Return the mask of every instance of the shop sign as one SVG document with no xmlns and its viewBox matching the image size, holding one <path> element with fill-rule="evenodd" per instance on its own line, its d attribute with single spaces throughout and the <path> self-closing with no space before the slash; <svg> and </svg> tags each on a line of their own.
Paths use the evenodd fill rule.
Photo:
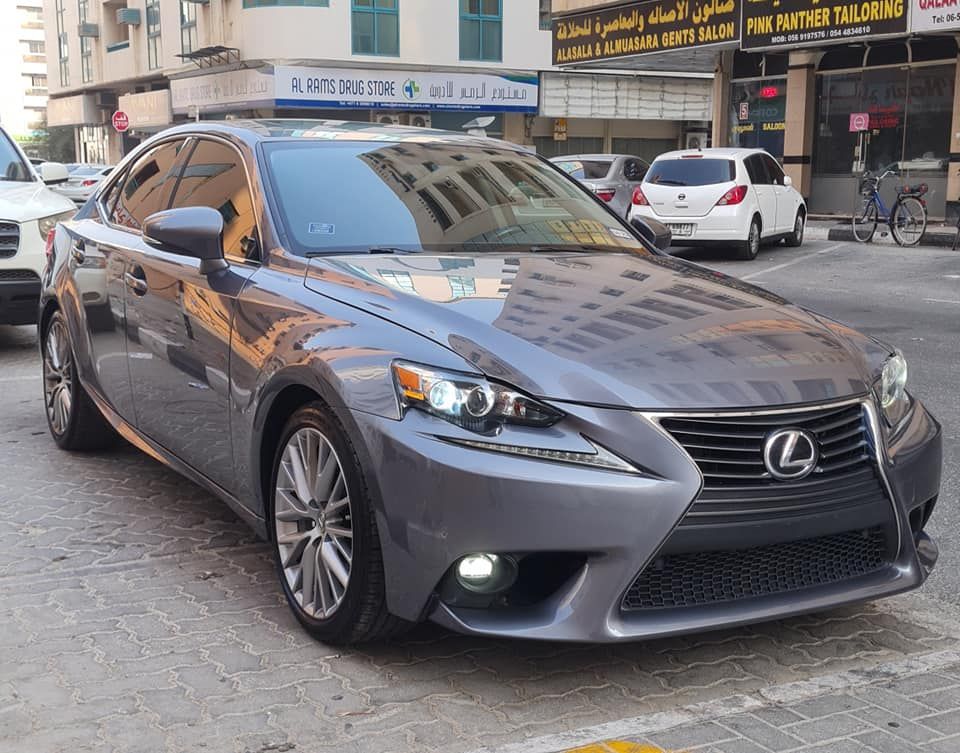
<svg viewBox="0 0 960 753">
<path fill-rule="evenodd" d="M 739 120 L 744 121 L 749 119 L 749 102 L 746 101 L 739 103 Z"/>
<path fill-rule="evenodd" d="M 849 117 L 849 132 L 857 132 L 869 130 L 870 126 L 870 117 L 869 113 L 861 112 L 851 113 Z"/>
<path fill-rule="evenodd" d="M 960 0 L 912 0 L 911 19 L 911 32 L 934 32 L 960 29 Z"/>
<path fill-rule="evenodd" d="M 556 65 L 580 63 L 627 56 L 714 45 L 738 46 L 739 40 L 740 0 L 650 0 L 616 8 L 576 14 L 555 19 L 552 27 L 553 61 Z"/>
<path fill-rule="evenodd" d="M 750 50 L 847 42 L 889 35 L 904 35 L 907 31 L 908 0 L 746 0 L 743 7 L 741 49 Z M 916 2 L 934 2 L 938 0 L 912 0 Z"/>
<path fill-rule="evenodd" d="M 100 123 L 103 119 L 97 107 L 93 96 L 89 94 L 83 94 L 67 97 L 53 98 L 47 99 L 47 126 L 89 125 Z"/>
<path fill-rule="evenodd" d="M 553 137 L 554 141 L 567 141 L 568 134 L 567 129 L 567 118 L 556 118 L 554 121 L 554 130 Z"/>
<path fill-rule="evenodd" d="M 538 107 L 539 82 L 536 75 L 509 75 L 389 70 L 349 69 L 277 66 L 275 70 L 276 88 L 276 107 L 298 107 L 445 110 L 536 113 Z"/>
<path fill-rule="evenodd" d="M 226 72 L 171 80 L 170 87 L 173 110 L 181 113 L 194 111 L 198 108 L 201 113 L 239 109 L 250 109 L 257 106 L 272 106 L 274 97 L 274 77 L 268 72 L 263 72 L 258 69 L 242 69 Z"/>
<path fill-rule="evenodd" d="M 129 127 L 133 129 L 169 125 L 172 121 L 171 98 L 170 90 L 157 90 L 153 91 L 131 94 L 121 95 L 118 102 L 119 108 L 129 116 Z"/>
</svg>

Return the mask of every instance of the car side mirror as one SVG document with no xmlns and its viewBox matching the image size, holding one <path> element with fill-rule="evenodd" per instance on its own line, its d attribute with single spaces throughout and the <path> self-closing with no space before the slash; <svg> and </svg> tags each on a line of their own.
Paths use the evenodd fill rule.
<svg viewBox="0 0 960 753">
<path fill-rule="evenodd" d="M 783 181 L 784 186 L 791 187 L 793 184 L 792 178 L 789 175 L 785 175 Z"/>
<path fill-rule="evenodd" d="M 209 207 L 187 207 L 171 209 L 155 213 L 147 217 L 142 225 L 143 241 L 149 245 L 164 251 L 201 260 L 199 272 L 205 275 L 227 268 L 223 250 L 223 218 L 218 211 Z"/>
<path fill-rule="evenodd" d="M 44 162 L 39 166 L 38 171 L 43 182 L 48 185 L 60 184 L 66 182 L 69 177 L 69 172 L 64 164 L 52 162 Z"/>
<path fill-rule="evenodd" d="M 672 241 L 672 232 L 666 225 L 650 218 L 633 217 L 629 220 L 631 225 L 641 237 L 658 249 L 665 252 L 670 246 Z"/>
</svg>

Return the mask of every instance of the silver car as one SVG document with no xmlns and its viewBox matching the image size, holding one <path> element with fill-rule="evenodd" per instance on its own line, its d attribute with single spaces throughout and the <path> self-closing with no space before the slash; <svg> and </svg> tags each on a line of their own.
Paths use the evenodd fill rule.
<svg viewBox="0 0 960 753">
<path fill-rule="evenodd" d="M 112 170 L 111 166 L 92 164 L 80 164 L 70 171 L 68 180 L 64 183 L 57 186 L 53 189 L 80 205 L 85 203 L 96 190 L 104 178 L 108 176 Z"/>
<path fill-rule="evenodd" d="M 650 164 L 641 159 L 630 155 L 606 154 L 586 154 L 553 157 L 550 161 L 591 190 L 619 216 L 626 217 L 630 207 L 633 190 L 641 184 Z"/>
</svg>

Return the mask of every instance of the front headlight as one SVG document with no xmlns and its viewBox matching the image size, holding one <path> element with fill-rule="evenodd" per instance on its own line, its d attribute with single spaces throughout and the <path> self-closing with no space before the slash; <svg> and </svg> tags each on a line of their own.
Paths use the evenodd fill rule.
<svg viewBox="0 0 960 753">
<path fill-rule="evenodd" d="M 877 387 L 877 391 L 880 404 L 884 417 L 890 427 L 896 427 L 906 415 L 910 406 L 910 397 L 906 390 L 908 371 L 907 363 L 903 356 L 898 352 L 885 361 Z"/>
<path fill-rule="evenodd" d="M 45 241 L 50 231 L 54 229 L 59 222 L 68 221 L 76 214 L 76 210 L 70 210 L 52 215 L 38 219 L 38 228 L 42 239 Z"/>
<path fill-rule="evenodd" d="M 560 412 L 512 389 L 489 381 L 483 377 L 444 371 L 405 362 L 393 362 L 393 374 L 399 400 L 403 408 L 416 408 L 439 417 L 468 430 L 483 434 L 493 433 L 504 424 L 516 424 L 530 426 L 549 426 L 563 417 Z"/>
</svg>

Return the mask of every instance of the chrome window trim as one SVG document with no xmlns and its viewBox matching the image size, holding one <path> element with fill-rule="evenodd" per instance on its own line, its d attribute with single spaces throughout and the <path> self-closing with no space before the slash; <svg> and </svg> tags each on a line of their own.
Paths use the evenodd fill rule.
<svg viewBox="0 0 960 753">
<path fill-rule="evenodd" d="M 749 410 L 735 409 L 720 411 L 704 411 L 700 410 L 680 411 L 636 411 L 635 413 L 645 419 L 682 452 L 700 475 L 701 487 L 691 502 L 691 505 L 702 492 L 704 483 L 703 475 L 699 467 L 681 443 L 660 424 L 661 420 L 667 418 L 727 418 L 782 415 L 840 408 L 859 403 L 865 412 L 868 426 L 873 442 L 873 459 L 892 508 L 897 530 L 897 558 L 901 555 L 903 548 L 903 525 L 898 504 L 883 461 L 885 445 L 883 433 L 875 400 L 869 392 L 855 397 L 827 402 L 777 408 L 769 408 Z M 663 541 L 657 548 L 663 547 Z"/>
</svg>

